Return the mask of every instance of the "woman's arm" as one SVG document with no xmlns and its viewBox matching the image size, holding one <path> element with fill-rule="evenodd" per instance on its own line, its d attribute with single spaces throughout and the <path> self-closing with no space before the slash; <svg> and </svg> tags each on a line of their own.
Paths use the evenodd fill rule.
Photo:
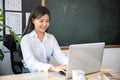
<svg viewBox="0 0 120 80">
<path fill-rule="evenodd" d="M 65 53 L 64 55 L 61 50 L 57 41 L 53 35 L 53 55 L 54 57 L 59 63 L 63 65 L 64 64 L 68 65 L 66 64 L 68 64 L 68 59 L 66 55 L 65 57 Z"/>
</svg>

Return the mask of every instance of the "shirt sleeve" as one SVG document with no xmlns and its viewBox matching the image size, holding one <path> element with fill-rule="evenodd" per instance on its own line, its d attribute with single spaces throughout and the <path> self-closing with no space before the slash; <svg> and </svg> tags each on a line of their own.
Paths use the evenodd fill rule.
<svg viewBox="0 0 120 80">
<path fill-rule="evenodd" d="M 66 64 L 67 66 L 68 62 L 68 58 L 69 57 L 65 56 L 65 54 L 63 54 L 61 50 L 57 41 L 53 35 L 53 55 L 56 60 L 61 64 Z"/>
<path fill-rule="evenodd" d="M 37 60 L 34 56 L 34 54 L 30 39 L 28 36 L 26 36 L 22 38 L 21 43 L 21 48 L 23 56 L 24 66 L 25 64 L 27 68 L 32 72 L 36 72 L 40 71 L 41 72 L 42 71 L 47 72 L 48 70 L 52 65 L 51 64 L 43 63 Z"/>
</svg>

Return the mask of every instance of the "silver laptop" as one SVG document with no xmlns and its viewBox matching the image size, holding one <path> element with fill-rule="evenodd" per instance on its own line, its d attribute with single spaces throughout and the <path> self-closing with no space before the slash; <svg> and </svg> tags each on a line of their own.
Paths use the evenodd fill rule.
<svg viewBox="0 0 120 80">
<path fill-rule="evenodd" d="M 83 70 L 85 73 L 86 74 L 92 73 L 100 71 L 102 63 L 103 54 L 104 50 L 104 46 L 105 44 L 104 42 L 100 42 L 98 43 L 94 43 L 78 44 L 73 44 L 69 46 L 69 51 L 68 55 L 69 59 L 68 60 L 68 64 L 65 78 L 72 78 L 72 70 L 79 69 Z"/>
</svg>

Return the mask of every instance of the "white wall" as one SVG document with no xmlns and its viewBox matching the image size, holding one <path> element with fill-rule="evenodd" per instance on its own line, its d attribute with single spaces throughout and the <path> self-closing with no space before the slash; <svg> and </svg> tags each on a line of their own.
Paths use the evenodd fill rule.
<svg viewBox="0 0 120 80">
<path fill-rule="evenodd" d="M 103 58 L 103 64 L 101 64 L 105 67 L 118 70 L 120 71 L 120 48 L 105 48 Z M 5 53 L 5 57 L 3 61 L 1 62 L 0 60 L 0 75 L 4 75 L 13 74 L 11 68 L 10 57 L 10 53 Z M 57 61 L 53 58 L 52 57 L 50 63 L 52 63 L 56 65 L 59 65 L 59 63 L 57 63 Z M 65 50 L 63 51 L 67 56 L 68 51 L 69 50 Z"/>
<path fill-rule="evenodd" d="M 120 72 L 120 48 L 105 48 L 104 53 L 103 60 L 103 64 L 102 62 L 103 67 L 114 69 L 119 70 Z"/>
</svg>

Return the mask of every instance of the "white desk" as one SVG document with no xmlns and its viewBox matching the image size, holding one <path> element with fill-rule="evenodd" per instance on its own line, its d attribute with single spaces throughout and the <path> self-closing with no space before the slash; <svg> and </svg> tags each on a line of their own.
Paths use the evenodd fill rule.
<svg viewBox="0 0 120 80">
<path fill-rule="evenodd" d="M 44 72 L 37 72 L 35 73 L 28 73 L 22 74 L 12 75 L 0 76 L 0 80 L 73 80 L 71 79 L 66 79 L 58 77 L 57 77 L 55 72 L 48 72 L 50 73 Z M 89 77 L 88 76 L 92 79 L 90 80 L 104 80 L 102 78 L 102 74 L 106 72 L 110 73 L 111 74 L 116 78 L 118 79 L 116 80 L 120 80 L 120 72 L 108 69 L 102 69 L 101 72 L 96 73 L 88 75 L 85 76 Z"/>
</svg>

